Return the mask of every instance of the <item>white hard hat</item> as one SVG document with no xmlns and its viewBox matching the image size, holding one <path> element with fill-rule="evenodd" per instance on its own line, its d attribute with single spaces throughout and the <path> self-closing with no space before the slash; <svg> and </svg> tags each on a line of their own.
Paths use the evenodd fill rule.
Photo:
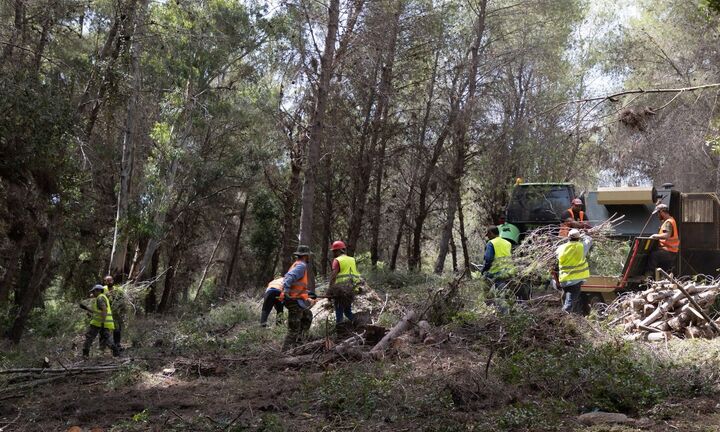
<svg viewBox="0 0 720 432">
<path fill-rule="evenodd" d="M 580 230 L 576 229 L 571 229 L 569 232 L 568 237 L 572 239 L 578 239 L 581 237 L 581 233 Z"/>
<path fill-rule="evenodd" d="M 669 207 L 665 204 L 661 203 L 656 206 L 655 209 L 654 213 L 656 213 L 660 211 L 669 211 Z"/>
</svg>

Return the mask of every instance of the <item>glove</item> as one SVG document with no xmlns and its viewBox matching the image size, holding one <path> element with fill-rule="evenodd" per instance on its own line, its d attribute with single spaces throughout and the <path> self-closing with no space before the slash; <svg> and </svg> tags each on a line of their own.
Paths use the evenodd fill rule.
<svg viewBox="0 0 720 432">
<path fill-rule="evenodd" d="M 313 300 L 317 299 L 317 296 L 315 292 L 310 291 L 308 294 L 308 297 Z"/>
</svg>

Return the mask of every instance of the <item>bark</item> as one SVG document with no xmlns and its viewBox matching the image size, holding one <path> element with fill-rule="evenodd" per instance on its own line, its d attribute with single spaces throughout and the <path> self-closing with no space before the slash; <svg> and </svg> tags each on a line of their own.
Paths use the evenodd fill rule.
<svg viewBox="0 0 720 432">
<path fill-rule="evenodd" d="M 404 316 L 402 320 L 395 325 L 370 351 L 370 355 L 376 358 L 383 355 L 393 340 L 400 336 L 412 327 L 417 317 L 416 313 L 414 311 L 410 311 Z"/>
<path fill-rule="evenodd" d="M 325 175 L 326 179 L 325 190 L 325 207 L 323 220 L 322 243 L 320 259 L 320 271 L 321 275 L 326 276 L 328 267 L 329 251 L 330 241 L 331 243 L 333 213 L 334 211 L 333 201 L 334 197 L 333 193 L 332 170 L 332 158 L 328 155 L 325 167 Z"/>
<path fill-rule="evenodd" d="M 312 244 L 313 232 L 314 212 L 316 181 L 316 172 L 318 168 L 319 157 L 325 118 L 329 87 L 332 76 L 340 10 L 340 0 L 329 0 L 328 23 L 323 54 L 320 61 L 321 69 L 316 90 L 315 108 L 311 120 L 309 135 L 309 144 L 302 196 L 302 203 L 300 223 L 300 244 L 308 245 Z"/>
<path fill-rule="evenodd" d="M 476 26 L 476 34 L 474 42 L 470 48 L 471 62 L 467 79 L 467 94 L 466 101 L 460 114 L 457 118 L 457 124 L 454 128 L 455 154 L 449 186 L 449 194 L 446 220 L 440 240 L 439 251 L 434 270 L 436 274 L 441 274 L 443 271 L 455 220 L 456 212 L 460 204 L 461 188 L 461 181 L 464 174 L 468 143 L 467 133 L 472 120 L 472 115 L 476 101 L 477 79 L 480 58 L 479 50 L 485 30 L 485 16 L 487 0 L 481 0 L 479 6 L 479 11 Z"/>
<path fill-rule="evenodd" d="M 24 32 L 25 12 L 25 0 L 14 0 L 14 23 L 12 32 L 8 43 L 4 45 L 2 55 L 0 58 L 0 63 L 5 63 L 13 54 L 13 50 L 20 36 Z"/>
<path fill-rule="evenodd" d="M 301 170 L 301 153 L 300 146 L 296 149 L 291 149 L 290 176 L 288 186 L 284 195 L 283 210 L 283 233 L 281 249 L 281 267 L 283 272 L 290 267 L 292 260 L 292 254 L 294 250 L 293 242 L 297 240 L 295 228 L 297 199 L 301 192 L 301 184 L 300 180 Z"/>
<path fill-rule="evenodd" d="M 171 247 L 168 252 L 169 254 L 167 265 L 167 270 L 165 274 L 164 287 L 161 300 L 158 306 L 158 312 L 162 313 L 168 311 L 173 304 L 175 287 L 175 277 L 181 254 L 177 243 L 175 247 Z"/>
<path fill-rule="evenodd" d="M 53 213 L 48 227 L 44 229 L 40 235 L 41 239 L 38 250 L 35 253 L 37 257 L 34 261 L 26 292 L 23 293 L 18 312 L 12 325 L 9 331 L 9 338 L 16 344 L 20 342 L 27 321 L 34 306 L 46 288 L 47 276 L 52 260 L 52 251 L 56 238 L 56 231 L 55 227 L 58 216 Z"/>
<path fill-rule="evenodd" d="M 223 296 L 225 289 L 231 285 L 233 275 L 240 247 L 240 243 L 248 208 L 249 198 L 246 196 L 239 218 L 239 222 L 231 254 L 231 258 L 228 264 L 228 267 L 224 284 L 219 287 L 218 295 Z"/>
<path fill-rule="evenodd" d="M 469 250 L 464 221 L 464 214 L 463 210 L 462 199 L 460 199 L 458 203 L 458 214 L 459 228 L 460 238 L 463 255 L 463 269 L 468 269 L 470 265 Z"/>
<path fill-rule="evenodd" d="M 212 251 L 211 255 L 204 268 L 195 294 L 193 300 L 193 301 L 197 301 L 200 292 L 207 275 L 208 271 L 214 262 L 215 256 L 220 244 L 222 241 L 230 220 L 230 218 L 228 218 L 225 223 Z"/>
<path fill-rule="evenodd" d="M 89 79 L 78 106 L 77 113 L 86 117 L 84 127 L 84 136 L 87 141 L 91 136 L 101 108 L 105 102 L 108 89 L 114 86 L 112 79 L 114 75 L 113 70 L 123 48 L 123 40 L 128 37 L 130 32 L 128 29 L 132 27 L 131 21 L 127 17 L 134 17 L 138 0 L 128 0 L 127 4 L 118 11 L 101 50 L 96 61 L 97 67 L 92 71 Z"/>
<path fill-rule="evenodd" d="M 382 70 L 377 111 L 378 113 L 373 124 L 373 141 L 382 141 L 377 159 L 377 170 L 375 178 L 375 187 L 372 213 L 371 240 L 371 259 L 372 267 L 376 268 L 379 257 L 379 237 L 382 201 L 381 195 L 385 166 L 385 156 L 388 138 L 386 131 L 387 126 L 394 65 L 399 27 L 400 16 L 404 5 L 402 1 L 396 1 L 394 14 L 392 22 L 391 32 L 388 36 L 390 41 L 387 56 Z"/>
<path fill-rule="evenodd" d="M 441 132 L 434 143 L 432 155 L 426 164 L 419 185 L 417 213 L 414 222 L 412 246 L 412 252 L 408 262 L 409 269 L 418 272 L 421 268 L 422 242 L 422 235 L 423 227 L 429 211 L 429 208 L 427 204 L 430 182 L 434 175 L 437 164 L 450 131 L 450 127 L 454 124 L 459 102 L 456 99 L 451 102 L 451 106 L 446 123 Z M 424 144 L 431 110 L 439 56 L 439 51 L 436 56 L 430 88 L 429 96 L 424 118 L 418 151 L 421 153 L 424 148 Z M 452 89 L 456 87 L 458 77 L 457 74 L 453 79 Z"/>
<path fill-rule="evenodd" d="M 140 63 L 140 58 L 142 50 L 141 42 L 137 35 L 141 34 L 148 0 L 140 0 L 138 15 L 134 21 L 130 51 L 130 73 L 132 77 L 132 90 L 128 102 L 126 114 L 126 122 L 122 138 L 122 148 L 120 176 L 114 232 L 108 274 L 116 276 L 124 273 L 129 238 L 126 222 L 128 212 L 134 172 L 134 158 L 140 112 L 140 106 L 139 102 L 142 89 L 142 77 Z"/>
<path fill-rule="evenodd" d="M 146 313 L 151 313 L 157 311 L 157 288 L 156 286 L 157 282 L 154 282 L 150 285 L 148 294 L 145 299 L 145 309 Z M 157 275 L 158 270 L 159 266 L 159 259 L 160 253 L 156 250 L 151 259 L 150 279 L 154 279 Z"/>
</svg>

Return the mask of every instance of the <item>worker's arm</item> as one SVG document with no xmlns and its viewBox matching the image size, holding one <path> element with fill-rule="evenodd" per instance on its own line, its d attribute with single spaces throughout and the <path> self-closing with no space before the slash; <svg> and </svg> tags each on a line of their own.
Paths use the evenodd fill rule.
<svg viewBox="0 0 720 432">
<path fill-rule="evenodd" d="M 581 241 L 583 244 L 584 249 L 583 254 L 586 259 L 593 244 L 593 241 L 591 237 L 587 235 L 583 235 L 581 239 Z"/>
<path fill-rule="evenodd" d="M 493 243 L 487 242 L 484 258 L 484 264 L 482 270 L 481 268 L 481 273 L 484 274 L 489 270 L 493 263 L 495 254 Z"/>
<path fill-rule="evenodd" d="M 672 234 L 671 229 L 672 231 L 672 226 L 668 223 L 667 222 L 663 222 L 662 229 L 662 233 L 654 234 L 650 236 L 650 238 L 657 239 L 661 239 L 665 240 L 670 238 Z"/>
<path fill-rule="evenodd" d="M 335 258 L 332 263 L 332 271 L 329 282 L 329 286 L 328 290 L 330 290 L 334 287 L 336 280 L 337 276 L 339 273 L 340 269 L 339 262 Z"/>
<path fill-rule="evenodd" d="M 307 267 L 305 263 L 301 262 L 290 271 L 286 273 L 284 277 L 283 288 L 286 298 L 289 298 L 290 291 L 290 287 L 297 281 L 302 278 L 305 272 Z"/>
</svg>

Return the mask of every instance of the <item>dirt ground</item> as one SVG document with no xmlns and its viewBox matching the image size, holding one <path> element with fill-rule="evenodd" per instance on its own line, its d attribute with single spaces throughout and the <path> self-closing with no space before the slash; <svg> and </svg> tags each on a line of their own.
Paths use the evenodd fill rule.
<svg viewBox="0 0 720 432">
<path fill-rule="evenodd" d="M 310 362 L 298 367 L 284 367 L 281 345 L 284 328 L 259 329 L 253 316 L 215 337 L 206 336 L 194 349 L 182 349 L 167 340 L 173 326 L 159 340 L 141 347 L 129 347 L 120 360 L 95 351 L 93 359 L 82 363 L 70 349 L 61 360 L 66 367 L 82 364 L 98 365 L 123 363 L 119 371 L 72 376 L 26 389 L 13 390 L 17 384 L 0 380 L 0 431 L 341 431 L 444 431 L 543 430 L 596 432 L 663 431 L 720 431 L 720 398 L 716 394 L 680 394 L 641 411 L 628 413 L 630 421 L 621 425 L 582 425 L 578 420 L 579 410 L 547 406 L 563 403 L 562 398 L 547 402 L 539 382 L 531 385 L 507 383 L 497 371 L 510 359 L 500 357 L 487 342 L 499 333 L 497 320 L 443 328 L 437 342 L 427 345 L 410 336 L 399 339 L 383 360 L 361 360 L 341 359 L 322 365 Z M 574 337 L 594 332 L 582 319 L 568 318 L 552 312 L 539 319 L 524 332 L 525 343 L 542 345 L 557 337 L 565 337 L 571 346 Z M 135 326 L 159 327 L 158 322 L 138 321 Z M 560 329 L 574 326 L 571 332 Z"/>
</svg>

